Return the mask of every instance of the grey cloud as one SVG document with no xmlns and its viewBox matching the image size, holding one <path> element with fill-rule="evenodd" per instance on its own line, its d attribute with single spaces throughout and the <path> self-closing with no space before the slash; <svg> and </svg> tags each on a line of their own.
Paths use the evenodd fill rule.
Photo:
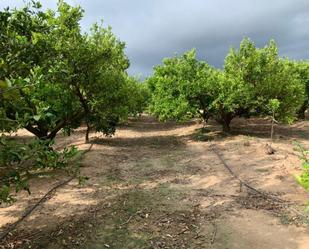
<svg viewBox="0 0 309 249">
<path fill-rule="evenodd" d="M 309 0 L 303 0 L 218 0 L 125 0 L 70 0 L 69 3 L 81 5 L 85 10 L 85 17 L 82 22 L 83 29 L 87 30 L 91 23 L 104 19 L 105 24 L 112 26 L 115 34 L 128 45 L 126 50 L 131 62 L 130 73 L 135 74 L 141 73 L 145 76 L 150 74 L 154 65 L 159 64 L 164 57 L 172 56 L 176 53 L 181 53 L 194 47 L 198 50 L 198 57 L 217 67 L 222 67 L 225 56 L 230 46 L 238 46 L 243 37 L 248 36 L 259 46 L 264 46 L 272 37 L 277 41 L 281 55 L 297 59 L 304 59 L 309 58 L 309 28 Z M 12 0 L 0 3 L 0 7 L 22 3 L 22 0 Z M 56 0 L 50 1 L 46 0 L 41 2 L 51 8 L 55 5 Z"/>
</svg>

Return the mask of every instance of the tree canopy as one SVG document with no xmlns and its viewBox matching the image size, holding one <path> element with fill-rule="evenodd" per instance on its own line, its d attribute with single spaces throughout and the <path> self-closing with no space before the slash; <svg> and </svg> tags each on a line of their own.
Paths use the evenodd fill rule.
<svg viewBox="0 0 309 249">
<path fill-rule="evenodd" d="M 108 134 L 113 133 L 117 124 L 128 115 L 127 109 L 128 96 L 126 85 L 127 74 L 125 70 L 129 67 L 129 62 L 124 52 L 125 44 L 117 39 L 113 34 L 110 28 L 104 28 L 103 25 L 94 24 L 90 32 L 82 34 L 79 22 L 83 15 L 83 10 L 79 7 L 73 7 L 62 1 L 58 1 L 58 10 L 42 12 L 40 4 L 34 4 L 19 10 L 5 10 L 0 13 L 0 77 L 1 95 L 0 106 L 1 120 L 17 124 L 16 127 L 23 127 L 40 138 L 51 139 L 61 130 L 68 132 L 79 125 L 81 121 L 85 121 L 96 130 Z M 2 122 L 2 129 L 8 129 L 7 125 Z"/>
<path fill-rule="evenodd" d="M 195 50 L 190 51 L 181 56 L 162 60 L 163 64 L 155 67 L 153 75 L 147 80 L 152 94 L 150 110 L 162 120 L 173 119 L 178 120 L 187 119 L 199 113 L 206 121 L 210 116 L 222 124 L 224 130 L 229 131 L 230 122 L 236 116 L 261 116 L 269 115 L 268 103 L 276 98 L 280 104 L 276 113 L 276 118 L 289 122 L 294 121 L 296 113 L 304 102 L 304 81 L 309 79 L 305 76 L 300 77 L 301 67 L 285 58 L 279 58 L 277 46 L 272 39 L 264 48 L 257 48 L 252 41 L 246 38 L 241 43 L 239 49 L 231 49 L 226 57 L 223 70 L 215 69 L 209 66 L 206 62 L 197 60 Z"/>
<path fill-rule="evenodd" d="M 202 115 L 206 118 L 208 114 L 208 109 L 211 96 L 209 95 L 207 86 L 215 84 L 214 79 L 215 70 L 203 62 L 196 60 L 196 50 L 191 50 L 183 55 L 172 58 L 163 59 L 163 64 L 155 67 L 153 76 L 147 79 L 150 91 L 152 92 L 152 98 L 150 104 L 150 111 L 158 116 L 162 120 L 172 119 L 177 120 L 185 120 L 198 114 Z"/>
</svg>

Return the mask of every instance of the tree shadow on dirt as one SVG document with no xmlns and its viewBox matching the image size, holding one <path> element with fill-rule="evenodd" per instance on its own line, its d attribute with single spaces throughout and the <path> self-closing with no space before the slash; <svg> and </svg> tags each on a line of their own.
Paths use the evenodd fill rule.
<svg viewBox="0 0 309 249">
<path fill-rule="evenodd" d="M 120 126 L 118 127 L 121 129 L 134 131 L 143 133 L 144 132 L 152 132 L 169 131 L 174 130 L 178 128 L 181 128 L 188 127 L 197 123 L 199 121 L 195 120 L 192 120 L 184 122 L 177 122 L 173 121 L 163 122 L 158 121 L 156 118 L 149 116 L 140 116 L 142 117 L 130 118 L 127 123 Z"/>
<path fill-rule="evenodd" d="M 193 140 L 201 141 L 222 140 L 231 137 L 241 135 L 254 137 L 261 138 L 270 138 L 271 126 L 271 122 L 264 119 L 254 118 L 249 119 L 237 118 L 232 121 L 231 126 L 231 132 L 227 133 L 222 132 L 221 126 L 219 124 L 212 120 L 204 127 L 196 130 L 196 131 L 192 136 Z M 304 121 L 300 121 L 295 123 L 291 125 L 283 124 L 276 124 L 274 128 L 274 137 L 283 140 L 297 139 L 304 140 L 309 140 L 309 127 L 308 122 Z"/>
<path fill-rule="evenodd" d="M 179 201 L 184 197 L 183 191 L 172 189 L 167 185 L 161 185 L 151 189 L 133 189 L 126 191 L 121 191 L 115 196 L 104 201 L 97 205 L 90 208 L 86 211 L 73 216 L 60 219 L 61 218 L 53 213 L 49 213 L 58 223 L 56 227 L 52 227 L 27 229 L 21 229 L 13 233 L 9 236 L 7 241 L 3 241 L 3 245 L 7 244 L 7 248 L 13 244 L 17 246 L 13 248 L 48 248 L 52 249 L 65 248 L 122 248 L 161 248 L 160 245 L 164 245 L 164 248 L 178 248 L 184 244 L 188 247 L 190 244 L 198 242 L 195 238 L 197 234 L 198 217 L 200 217 L 200 210 L 194 208 L 192 204 L 187 204 L 179 205 Z M 169 234 L 178 240 L 171 240 L 165 234 Z M 155 247 L 151 247 L 151 245 L 158 245 Z"/>
<path fill-rule="evenodd" d="M 91 140 L 91 143 L 98 145 L 105 145 L 115 147 L 139 147 L 144 146 L 156 148 L 158 147 L 163 148 L 161 147 L 166 148 L 178 146 L 185 146 L 185 143 L 184 138 L 189 138 L 189 136 L 183 137 L 185 136 L 174 136 L 170 135 L 172 136 L 160 136 L 138 137 L 116 137 L 108 138 L 110 137 L 102 138 L 95 138 Z"/>
<path fill-rule="evenodd" d="M 270 138 L 271 125 L 270 121 L 262 119 L 251 119 L 247 120 L 243 119 L 237 119 L 233 124 L 231 134 L 234 135 L 244 135 L 257 137 L 264 138 Z M 291 125 L 279 124 L 275 125 L 274 130 L 275 137 L 282 139 L 292 139 L 290 138 L 299 139 L 309 139 L 309 127 L 305 122 L 301 121 L 302 122 L 297 122 Z"/>
</svg>

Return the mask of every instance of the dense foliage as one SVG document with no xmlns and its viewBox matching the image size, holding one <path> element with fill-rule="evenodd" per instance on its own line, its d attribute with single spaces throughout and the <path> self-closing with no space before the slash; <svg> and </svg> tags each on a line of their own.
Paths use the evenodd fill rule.
<svg viewBox="0 0 309 249">
<path fill-rule="evenodd" d="M 268 104 L 273 99 L 279 100 L 280 105 L 277 111 L 277 118 L 288 122 L 293 121 L 295 114 L 303 102 L 304 90 L 303 83 L 298 79 L 298 74 L 294 72 L 294 65 L 287 60 L 279 58 L 276 44 L 272 40 L 268 45 L 261 49 L 256 48 L 254 44 L 248 39 L 243 39 L 238 50 L 231 49 L 225 60 L 224 71 L 227 81 L 232 81 L 237 86 L 228 94 L 232 100 L 227 102 L 224 97 L 222 104 L 225 106 L 224 114 L 233 117 L 247 115 L 268 115 Z M 228 87 L 226 86 L 223 91 Z M 237 102 L 242 101 L 242 103 Z"/>
<path fill-rule="evenodd" d="M 129 115 L 135 116 L 139 114 L 141 114 L 147 109 L 149 100 L 150 94 L 148 87 L 146 83 L 142 82 L 137 78 L 133 77 L 127 77 L 126 86 L 127 84 L 127 91 L 129 95 L 128 104 L 127 103 L 128 111 Z"/>
<path fill-rule="evenodd" d="M 294 67 L 299 76 L 299 78 L 304 85 L 305 89 L 305 93 L 304 100 L 298 112 L 298 117 L 302 119 L 304 119 L 306 110 L 308 110 L 309 106 L 309 61 L 301 61 L 297 62 L 298 61 L 294 62 Z"/>
<path fill-rule="evenodd" d="M 126 90 L 126 70 L 130 64 L 124 53 L 124 43 L 118 41 L 109 28 L 106 29 L 99 25 L 94 25 L 89 34 L 81 34 L 79 22 L 82 17 L 83 11 L 80 7 L 72 7 L 60 0 L 57 11 L 42 12 L 39 4 L 19 10 L 5 10 L 0 13 L 0 85 L 3 90 L 1 94 L 0 107 L 1 119 L 13 123 L 28 130 L 41 139 L 53 139 L 59 130 L 63 130 L 67 132 L 76 127 L 84 120 L 97 131 L 101 131 L 107 134 L 113 133 L 118 122 L 126 118 L 128 97 Z M 1 124 L 6 131 L 9 126 Z"/>
<path fill-rule="evenodd" d="M 297 179 L 300 185 L 304 187 L 307 190 L 309 190 L 309 149 L 300 144 L 296 144 L 296 149 L 298 152 L 300 156 L 300 158 L 302 162 L 302 167 L 303 171 L 301 175 L 297 177 Z M 308 209 L 309 207 L 309 202 L 308 204 Z"/>
<path fill-rule="evenodd" d="M 1 135 L 0 140 L 0 204 L 3 202 L 8 202 L 12 201 L 11 191 L 12 185 L 15 189 L 15 193 L 21 190 L 27 190 L 30 194 L 30 190 L 28 182 L 33 175 L 40 170 L 55 169 L 64 169 L 72 171 L 72 168 L 67 167 L 72 159 L 79 153 L 75 147 L 71 147 L 70 149 L 66 148 L 61 152 L 51 149 L 50 141 L 36 139 L 29 143 L 23 144 Z M 78 170 L 77 169 L 73 169 L 74 172 L 67 172 L 76 174 Z"/>
<path fill-rule="evenodd" d="M 192 50 L 179 57 L 169 58 L 163 60 L 163 64 L 155 67 L 153 76 L 147 80 L 152 96 L 151 102 L 149 107 L 150 111 L 158 116 L 162 120 L 172 119 L 177 120 L 184 120 L 198 114 L 207 119 L 208 115 L 208 111 L 212 98 L 211 93 L 209 93 L 209 86 L 216 84 L 216 73 L 214 69 L 209 67 L 206 63 L 196 60 L 196 50 Z"/>
<path fill-rule="evenodd" d="M 199 113 L 205 121 L 211 116 L 222 124 L 224 130 L 229 131 L 230 123 L 233 118 L 239 116 L 269 116 L 269 108 L 270 101 L 277 100 L 279 104 L 275 118 L 287 122 L 293 121 L 297 112 L 304 103 L 305 87 L 308 81 L 307 72 L 304 66 L 279 57 L 276 44 L 273 40 L 266 46 L 260 49 L 255 46 L 253 42 L 248 39 L 243 39 L 238 50 L 231 49 L 225 60 L 224 69 L 220 70 L 212 68 L 205 62 L 196 60 L 195 50 L 186 53 L 182 56 L 165 59 L 162 65 L 156 66 L 153 74 L 148 80 L 149 87 L 152 93 L 150 111 L 163 120 L 171 119 L 178 120 L 187 119 Z"/>
</svg>

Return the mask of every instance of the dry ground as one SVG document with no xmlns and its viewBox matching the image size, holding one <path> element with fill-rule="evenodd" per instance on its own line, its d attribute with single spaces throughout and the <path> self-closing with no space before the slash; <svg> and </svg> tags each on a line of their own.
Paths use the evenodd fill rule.
<svg viewBox="0 0 309 249">
<path fill-rule="evenodd" d="M 203 248 L 226 249 L 259 248 L 263 249 L 290 248 L 309 248 L 309 233 L 308 220 L 300 214 L 306 209 L 304 205 L 309 199 L 309 194 L 297 185 L 295 177 L 300 171 L 300 163 L 291 143 L 295 140 L 309 145 L 309 122 L 300 122 L 292 126 L 276 126 L 276 137 L 273 146 L 276 150 L 275 155 L 266 155 L 264 145 L 268 143 L 269 125 L 266 121 L 257 119 L 233 121 L 233 134 L 228 136 L 221 133 L 219 127 L 213 123 L 202 129 L 202 125 L 194 121 L 182 124 L 166 123 L 159 123 L 152 118 L 145 116 L 132 120 L 118 130 L 114 137 L 106 138 L 98 134 L 91 134 L 93 145 L 92 150 L 86 154 L 82 162 L 82 173 L 90 179 L 80 186 L 75 180 L 58 190 L 52 197 L 39 207 L 4 241 L 0 242 L 0 248 L 113 248 L 117 249 L 162 248 Z M 22 193 L 17 195 L 18 201 L 11 205 L 0 207 L 0 227 L 2 231 L 11 223 L 17 220 L 25 210 L 34 204 L 51 188 L 68 177 L 61 172 L 52 172 L 48 174 L 41 174 L 31 182 L 32 196 Z M 275 199 L 268 199 L 240 186 L 239 182 L 234 179 L 211 148 L 215 148 L 238 176 L 251 185 L 272 195 Z M 70 137 L 58 136 L 57 147 L 74 144 L 84 151 L 90 146 L 84 143 L 84 129 L 79 129 Z M 21 131 L 17 136 L 27 138 L 28 134 Z M 285 200 L 280 202 L 277 198 Z"/>
</svg>

